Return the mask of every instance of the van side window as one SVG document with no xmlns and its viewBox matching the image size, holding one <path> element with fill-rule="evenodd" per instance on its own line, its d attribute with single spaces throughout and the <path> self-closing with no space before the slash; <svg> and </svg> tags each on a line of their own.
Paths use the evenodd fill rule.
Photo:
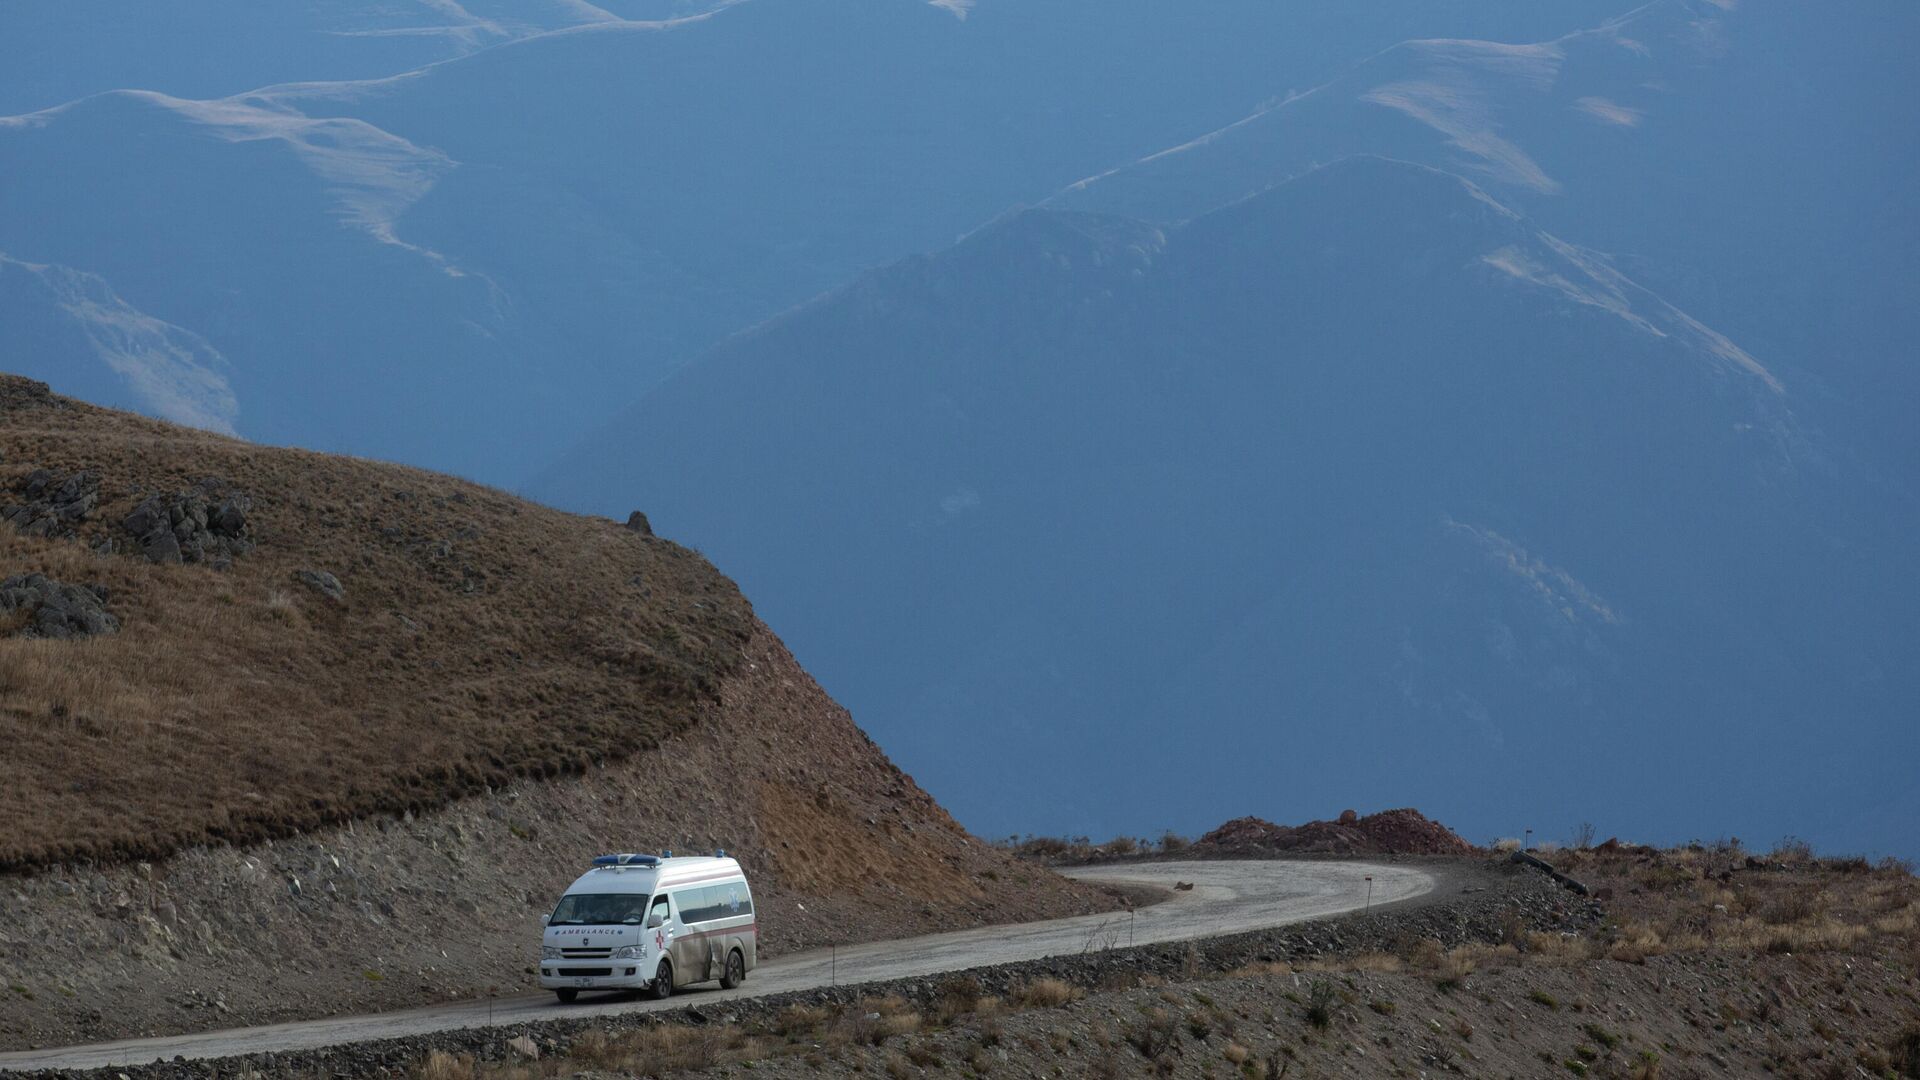
<svg viewBox="0 0 1920 1080">
<path fill-rule="evenodd" d="M 647 921 L 650 926 L 657 920 L 662 926 L 670 921 L 669 906 L 669 899 L 665 893 L 655 898 L 649 917 Z"/>
<path fill-rule="evenodd" d="M 718 885 L 679 890 L 673 894 L 682 922 L 691 924 L 754 914 L 751 899 L 743 883 L 735 882 Z"/>
</svg>

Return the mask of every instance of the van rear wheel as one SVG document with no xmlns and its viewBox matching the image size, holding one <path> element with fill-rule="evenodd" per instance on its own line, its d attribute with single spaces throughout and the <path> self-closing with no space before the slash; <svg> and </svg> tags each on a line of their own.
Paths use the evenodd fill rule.
<svg viewBox="0 0 1920 1080">
<path fill-rule="evenodd" d="M 577 1000 L 579 992 L 577 989 L 557 989 L 555 992 L 559 1002 L 563 1004 L 570 1004 Z"/>
<path fill-rule="evenodd" d="M 742 984 L 746 977 L 746 972 L 743 955 L 740 950 L 736 949 L 729 953 L 720 982 L 721 988 L 731 990 Z"/>
<path fill-rule="evenodd" d="M 663 960 L 660 964 L 655 977 L 648 990 L 649 996 L 655 1000 L 662 1000 L 671 996 L 673 988 L 672 969 L 670 962 Z"/>
</svg>

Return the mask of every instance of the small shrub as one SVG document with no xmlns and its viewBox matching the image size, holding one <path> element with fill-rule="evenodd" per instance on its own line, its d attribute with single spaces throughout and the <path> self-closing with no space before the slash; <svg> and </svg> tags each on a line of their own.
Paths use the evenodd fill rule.
<svg viewBox="0 0 1920 1080">
<path fill-rule="evenodd" d="M 1010 996 L 1015 1003 L 1029 1007 L 1059 1007 L 1078 999 L 1084 994 L 1080 989 L 1060 979 L 1051 977 L 1040 977 L 1014 988 Z"/>
<path fill-rule="evenodd" d="M 946 979 L 940 986 L 940 994 L 936 1006 L 937 1017 L 943 1022 L 972 1013 L 978 1009 L 982 994 L 982 988 L 977 980 L 968 975 Z"/>
<path fill-rule="evenodd" d="M 1559 1003 L 1556 998 L 1544 991 L 1536 988 L 1528 992 L 1528 999 L 1550 1010 L 1557 1011 L 1559 1007 Z"/>
<path fill-rule="evenodd" d="M 1777 842 L 1769 856 L 1772 861 L 1786 863 L 1805 863 L 1813 861 L 1815 854 L 1811 844 L 1807 841 L 1798 837 L 1789 835 Z"/>
<path fill-rule="evenodd" d="M 457 1056 L 441 1050 L 433 1050 L 412 1074 L 419 1080 L 473 1080 L 475 1073 L 473 1058 L 463 1055 Z"/>
<path fill-rule="evenodd" d="M 1117 836 L 1103 846 L 1107 852 L 1114 855 L 1125 856 L 1134 854 L 1138 849 L 1138 844 L 1134 838 L 1126 836 Z"/>
<path fill-rule="evenodd" d="M 1615 1049 L 1621 1041 L 1621 1037 L 1599 1025 L 1590 1023 L 1582 1026 L 1582 1030 L 1588 1037 L 1601 1046 L 1609 1050 Z"/>
<path fill-rule="evenodd" d="M 1393 1001 L 1385 999 L 1374 999 L 1368 1002 L 1370 1008 L 1377 1013 L 1384 1016 L 1393 1016 L 1397 1011 L 1397 1006 Z"/>
<path fill-rule="evenodd" d="M 1175 853 L 1185 851 L 1190 845 L 1190 841 L 1171 830 L 1167 830 L 1163 834 L 1158 845 L 1162 853 Z"/>
<path fill-rule="evenodd" d="M 1920 1023 L 1908 1027 L 1896 1038 L 1889 1049 L 1890 1065 L 1897 1070 L 1900 1076 L 1920 1080 Z"/>
<path fill-rule="evenodd" d="M 1155 1007 L 1146 1011 L 1139 1022 L 1129 1027 L 1126 1033 L 1126 1041 L 1144 1058 L 1150 1061 L 1157 1060 L 1175 1045 L 1178 1037 L 1175 1022 L 1171 1014 L 1163 1008 Z"/>
<path fill-rule="evenodd" d="M 1337 1000 L 1337 991 L 1332 983 L 1324 980 L 1316 980 L 1311 983 L 1304 1008 L 1305 1019 L 1314 1027 L 1323 1029 L 1329 1026 L 1332 1020 Z"/>
<path fill-rule="evenodd" d="M 831 1018 L 831 1012 L 824 1007 L 794 1004 L 782 1010 L 775 1020 L 774 1028 L 777 1033 L 790 1037 L 816 1034 L 823 1029 Z"/>
</svg>

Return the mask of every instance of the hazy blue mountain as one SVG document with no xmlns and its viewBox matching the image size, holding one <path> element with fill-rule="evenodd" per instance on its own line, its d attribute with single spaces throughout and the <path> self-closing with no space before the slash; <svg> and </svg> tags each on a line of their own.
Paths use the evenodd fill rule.
<svg viewBox="0 0 1920 1080">
<path fill-rule="evenodd" d="M 1474 835 L 1560 831 L 1583 817 L 1628 835 L 1669 838 L 1676 827 L 1916 850 L 1914 823 L 1890 815 L 1887 793 L 1910 789 L 1913 599 L 1903 535 L 1912 507 L 1830 455 L 1797 418 L 1792 390 L 1751 355 L 1585 250 L 1550 235 L 1458 177 L 1414 164 L 1354 157 L 1175 227 L 1072 212 L 1026 211 L 981 230 L 950 251 L 897 264 L 724 345 L 662 386 L 554 473 L 541 490 L 565 503 L 605 505 L 612 489 L 737 576 L 816 674 L 924 784 L 977 830 L 1196 828 L 1251 808 L 1286 820 L 1352 804 L 1416 803 Z"/>
<path fill-rule="evenodd" d="M 160 0 L 136 5 L 109 0 L 63 0 L 59 3 L 22 1 L 0 11 L 0 115 L 32 112 L 112 89 L 145 89 L 188 98 L 223 97 L 277 82 L 379 78 L 539 33 L 619 19 L 655 19 L 696 14 L 724 0 L 609 0 L 601 5 L 578 0 L 346 0 L 262 3 L 251 0 Z"/>
<path fill-rule="evenodd" d="M 1143 0 L 928 5 L 914 0 L 755 0 L 731 5 L 629 0 L 622 3 L 208 6 L 168 24 L 177 4 L 144 7 L 124 26 L 98 10 L 9 9 L 0 26 L 25 27 L 40 56 L 82 55 L 86 31 L 101 38 L 98 62 L 43 66 L 45 86 L 88 92 L 119 71 L 135 84 L 0 122 L 0 251 L 98 276 L 135 308 L 200 336 L 232 361 L 243 433 L 253 438 L 392 457 L 509 483 L 526 476 L 699 350 L 879 264 L 945 245 L 1002 210 L 1236 117 L 1290 86 L 1312 86 L 1410 33 L 1553 35 L 1618 9 L 1623 0 L 1344 3 L 1236 0 L 1196 7 Z M 49 354 L 28 361 L 56 386 L 82 359 Z M 16 80 L 12 100 L 46 100 Z M 403 70 L 402 55 L 444 61 Z M 269 72 L 278 85 L 236 93 Z M 206 28 L 198 53 L 181 40 Z"/>
<path fill-rule="evenodd" d="M 1529 46 L 1454 39 L 1403 42 L 1314 91 L 1271 104 L 1228 126 L 1069 187 L 1049 204 L 1168 221 L 1185 220 L 1348 153 L 1377 153 L 1457 171 L 1484 184 L 1560 235 L 1609 253 L 1617 264 L 1793 374 L 1825 421 L 1895 468 L 1920 458 L 1920 427 L 1911 423 L 1910 404 L 1920 396 L 1920 257 L 1920 205 L 1909 189 L 1920 164 L 1920 71 L 1909 61 L 1909 43 L 1920 38 L 1920 6 L 1885 0 L 1840 9 L 1789 3 L 1660 0 L 1595 28 Z"/>
<path fill-rule="evenodd" d="M 0 253 L 0 355 L 10 369 L 23 357 L 57 355 L 73 361 L 91 357 L 92 363 L 76 363 L 63 372 L 74 393 L 96 403 L 140 411 L 181 423 L 232 434 L 238 407 L 229 384 L 226 360 L 200 337 L 131 308 L 99 278 L 63 267 L 21 263 Z"/>
<path fill-rule="evenodd" d="M 233 102 L 192 102 L 148 92 L 114 92 L 24 117 L 0 119 L 0 248 L 19 260 L 63 266 L 91 275 L 140 312 L 196 335 L 234 364 L 228 381 L 239 402 L 240 430 L 327 449 L 351 449 L 373 443 L 405 461 L 446 463 L 441 447 L 476 426 L 498 432 L 532 412 L 560 407 L 537 375 L 549 356 L 487 280 L 395 234 L 396 218 L 453 165 L 444 156 L 351 120 L 314 120 Z M 13 366 L 64 389 L 91 356 L 26 353 Z M 510 448 L 493 455 L 468 454 L 463 462 L 500 469 L 513 460 Z"/>
</svg>

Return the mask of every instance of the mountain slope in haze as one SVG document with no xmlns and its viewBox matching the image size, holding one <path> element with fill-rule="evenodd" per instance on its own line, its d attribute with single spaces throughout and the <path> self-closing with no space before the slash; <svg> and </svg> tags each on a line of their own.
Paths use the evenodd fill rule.
<svg viewBox="0 0 1920 1080">
<path fill-rule="evenodd" d="M 1048 205 L 1167 221 L 1186 220 L 1350 153 L 1374 153 L 1456 171 L 1488 187 L 1560 236 L 1609 253 L 1619 266 L 1785 370 L 1801 372 L 1802 404 L 1821 424 L 1913 489 L 1920 444 L 1905 404 L 1920 393 L 1920 313 L 1910 298 L 1920 291 L 1920 207 L 1907 190 L 1920 156 L 1920 85 L 1903 45 L 1920 33 L 1920 8 L 1878 2 L 1840 12 L 1789 4 L 1735 4 L 1704 0 L 1656 0 L 1620 19 L 1538 44 L 1452 39 L 1405 41 L 1317 89 L 1272 104 L 1229 125 L 1067 188 Z"/>
<path fill-rule="evenodd" d="M 577 477 L 620 490 L 754 588 L 764 613 L 874 733 L 975 829 L 1092 832 L 1192 827 L 1249 807 L 1418 802 L 1479 836 L 1512 833 L 1522 812 L 1652 836 L 1685 819 L 1752 834 L 1819 831 L 1822 842 L 1913 849 L 1911 825 L 1878 814 L 1914 737 L 1903 704 L 1912 636 L 1897 525 L 1911 510 L 1828 456 L 1795 416 L 1792 387 L 1729 340 L 1454 176 L 1417 165 L 1357 157 L 1176 227 L 1049 210 L 1011 216 L 937 256 L 906 261 L 725 345 L 650 395 L 541 485 L 562 503 L 592 499 Z"/>
<path fill-rule="evenodd" d="M 314 82 L 308 67 L 289 69 L 284 83 L 209 101 L 164 87 L 110 91 L 0 123 L 0 251 L 98 276 L 137 309 L 200 336 L 232 361 L 244 435 L 327 450 L 374 454 L 504 482 L 521 481 L 674 367 L 719 340 L 889 260 L 941 246 L 1011 206 L 1231 119 L 1273 94 L 1275 80 L 1310 85 L 1409 33 L 1554 33 L 1617 8 L 1620 0 L 1586 0 L 1549 9 L 1523 1 L 1371 4 L 1228 2 L 1201 11 L 1142 0 L 939 7 L 906 0 L 752 0 L 699 16 L 699 5 L 610 4 L 591 9 L 622 16 L 536 34 L 503 30 L 502 43 L 384 78 Z M 507 25 L 512 5 L 435 5 L 439 17 Z M 60 389 L 70 357 L 36 353 L 21 360 Z M 693 17 L 644 23 L 623 17 L 685 12 Z M 391 20 L 418 29 L 422 14 L 399 8 Z"/>
<path fill-rule="evenodd" d="M 226 360 L 200 337 L 130 308 L 100 278 L 63 267 L 26 264 L 0 254 L 0 355 L 59 355 L 74 363 L 90 357 L 93 363 L 67 371 L 65 381 L 92 399 L 197 427 L 232 434 L 238 409 L 228 381 Z"/>
<path fill-rule="evenodd" d="M 598 5 L 579 0 L 435 0 L 262 4 L 231 0 L 133 7 L 99 0 L 72 0 L 59 4 L 14 4 L 3 15 L 6 33 L 0 35 L 0 115 L 31 112 L 114 89 L 145 89 L 188 98 L 218 98 L 278 82 L 379 77 L 466 55 L 491 46 L 545 32 L 620 19 L 656 19 L 692 15 L 717 5 L 721 0 L 610 0 Z"/>
<path fill-rule="evenodd" d="M 543 355 L 488 281 L 397 235 L 397 218 L 455 165 L 443 156 L 352 120 L 314 120 L 233 102 L 193 102 L 147 92 L 114 92 L 30 116 L 0 119 L 0 166 L 10 178 L 0 192 L 10 250 L 92 275 L 134 308 L 200 336 L 234 363 L 228 382 L 249 430 L 299 432 L 308 446 L 353 446 L 369 430 L 388 430 L 386 445 L 409 460 L 432 461 L 435 448 L 469 423 L 498 429 L 553 401 L 557 388 L 523 387 L 524 401 L 471 397 L 458 417 L 433 403 L 453 401 L 471 384 L 507 385 L 542 366 Z M 20 363 L 63 384 L 79 363 L 71 356 L 24 352 Z"/>
<path fill-rule="evenodd" d="M 0 976 L 15 991 L 0 1001 L 0 1042 L 49 1044 L 413 1005 L 522 987 L 539 916 L 592 856 L 611 850 L 730 851 L 750 870 L 768 951 L 1086 912 L 1113 902 L 974 840 L 864 735 L 759 622 L 732 584 L 686 548 L 603 521 L 571 516 L 444 476 L 398 466 L 271 448 L 84 405 L 9 374 L 0 378 L 0 543 L 7 571 L 0 592 L 0 863 L 8 926 Z M 20 579 L 34 573 L 86 591 L 118 628 L 79 640 L 23 636 Z M 125 523 L 156 495 L 179 537 L 216 528 L 231 562 L 152 563 Z M 15 529 L 13 506 L 47 499 L 41 469 L 82 497 L 60 498 L 67 537 Z M 181 1000 L 223 1005 L 183 1012 Z"/>
</svg>

